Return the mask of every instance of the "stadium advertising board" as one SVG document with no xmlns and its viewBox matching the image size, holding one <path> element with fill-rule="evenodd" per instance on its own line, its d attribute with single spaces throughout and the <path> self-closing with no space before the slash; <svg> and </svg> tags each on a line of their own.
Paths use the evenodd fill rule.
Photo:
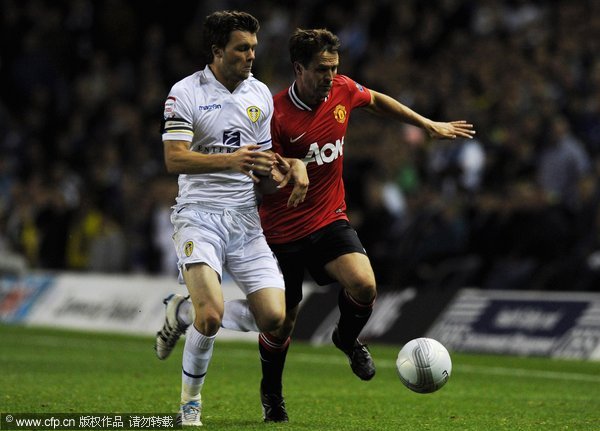
<svg viewBox="0 0 600 431">
<path fill-rule="evenodd" d="M 403 344 L 414 338 L 425 336 L 436 339 L 452 351 L 494 353 L 600 360 L 600 294 L 577 292 L 502 291 L 471 289 L 420 289 L 413 287 L 393 289 L 382 285 L 371 318 L 361 334 L 363 341 L 396 344 Z M 0 277 L 0 321 L 82 330 L 152 335 L 163 325 L 164 311 L 162 299 L 172 293 L 186 294 L 185 287 L 171 277 L 60 273 L 51 275 L 38 274 L 21 277 Z M 331 344 L 331 334 L 339 315 L 337 300 L 339 289 L 337 285 L 321 287 L 305 282 L 303 299 L 294 337 L 316 344 Z M 240 299 L 243 295 L 231 279 L 223 278 L 224 299 Z M 256 334 L 231 331 L 221 329 L 220 338 L 256 341 Z"/>
<path fill-rule="evenodd" d="M 132 276 L 126 277 L 115 275 L 62 273 L 54 277 L 52 284 L 33 306 L 24 320 L 27 324 L 77 329 L 81 330 L 132 333 L 148 333 L 160 327 L 160 315 L 164 316 L 164 306 L 160 300 L 161 296 L 174 292 L 180 293 L 182 288 L 173 281 L 157 277 Z"/>
<path fill-rule="evenodd" d="M 185 286 L 178 284 L 175 277 L 65 273 L 51 275 L 33 275 L 14 279 L 10 277 L 0 277 L 0 322 L 23 323 L 28 325 L 53 327 L 87 331 L 114 332 L 149 335 L 154 335 L 163 325 L 165 316 L 163 299 L 173 293 L 187 294 Z M 244 296 L 230 279 L 223 279 L 223 294 L 226 299 L 236 299 Z M 256 341 L 256 334 L 231 331 L 222 329 L 219 337 L 223 339 L 250 340 Z"/>
<path fill-rule="evenodd" d="M 409 287 L 401 289 L 394 289 L 384 286 L 380 286 L 371 318 L 361 333 L 361 340 L 368 342 L 377 342 L 393 344 L 403 344 L 411 339 L 423 336 L 454 295 L 457 290 L 447 289 L 419 289 L 415 287 Z M 331 334 L 339 317 L 338 300 L 339 287 L 335 284 L 321 287 L 307 283 L 304 289 L 304 296 L 294 334 L 295 338 L 307 340 L 314 344 L 322 344 L 331 343 Z"/>
<path fill-rule="evenodd" d="M 563 358 L 600 360 L 600 294 L 577 292 L 499 291 L 471 289 L 464 289 L 460 291 L 428 332 L 427 336 L 438 340 L 450 350 L 465 352 L 481 352 L 530 356 L 543 356 Z"/>
<path fill-rule="evenodd" d="M 41 275 L 28 275 L 22 277 L 10 276 L 0 277 L 0 322 L 17 323 L 23 320 L 36 300 L 52 285 L 52 277 Z"/>
</svg>

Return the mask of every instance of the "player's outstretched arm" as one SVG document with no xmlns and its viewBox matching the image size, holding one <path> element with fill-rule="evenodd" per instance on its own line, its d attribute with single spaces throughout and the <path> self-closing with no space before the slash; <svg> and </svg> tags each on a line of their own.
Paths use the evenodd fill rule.
<svg viewBox="0 0 600 431">
<path fill-rule="evenodd" d="M 473 125 L 463 120 L 447 122 L 441 122 L 433 121 L 419 114 L 400 102 L 387 95 L 371 90 L 371 102 L 366 108 L 369 112 L 391 118 L 417 126 L 425 129 L 432 138 L 441 139 L 454 139 L 459 137 L 468 138 L 473 138 L 476 132 L 473 128 Z"/>
<path fill-rule="evenodd" d="M 472 139 L 476 132 L 473 129 L 473 125 L 462 120 L 447 122 L 437 122 L 429 120 L 425 128 L 432 138 L 443 139 L 453 139 L 460 137 Z"/>
</svg>

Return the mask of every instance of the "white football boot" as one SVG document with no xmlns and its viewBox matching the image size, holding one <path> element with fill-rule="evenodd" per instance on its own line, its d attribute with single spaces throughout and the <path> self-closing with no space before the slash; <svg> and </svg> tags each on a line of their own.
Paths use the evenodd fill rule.
<svg viewBox="0 0 600 431">
<path fill-rule="evenodd" d="M 186 426 L 202 426 L 201 417 L 201 403 L 197 401 L 190 401 L 184 404 L 181 404 L 179 413 L 178 418 L 178 422 L 180 421 L 181 425 Z"/>
<path fill-rule="evenodd" d="M 188 298 L 178 294 L 172 294 L 163 300 L 163 302 L 166 306 L 166 312 L 164 324 L 161 330 L 156 335 L 156 339 L 154 347 L 157 357 L 162 360 L 166 359 L 172 351 L 178 340 L 187 330 L 187 326 L 180 323 L 177 318 L 177 314 L 180 304 Z"/>
</svg>

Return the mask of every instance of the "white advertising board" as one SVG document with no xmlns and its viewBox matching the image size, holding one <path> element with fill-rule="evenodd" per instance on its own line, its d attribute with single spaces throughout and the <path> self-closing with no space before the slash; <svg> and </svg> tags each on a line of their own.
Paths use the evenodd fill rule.
<svg viewBox="0 0 600 431">
<path fill-rule="evenodd" d="M 162 326 L 165 314 L 162 300 L 172 293 L 188 294 L 185 286 L 178 284 L 176 278 L 152 276 L 62 273 L 53 277 L 49 287 L 45 289 L 29 310 L 22 320 L 24 324 L 55 327 L 89 331 L 116 332 L 133 334 L 154 335 Z M 229 331 L 221 328 L 219 332 L 219 339 L 257 340 L 257 334 Z M 224 281 L 223 286 L 224 298 L 229 299 L 243 298 L 243 294 L 232 281 Z"/>
</svg>

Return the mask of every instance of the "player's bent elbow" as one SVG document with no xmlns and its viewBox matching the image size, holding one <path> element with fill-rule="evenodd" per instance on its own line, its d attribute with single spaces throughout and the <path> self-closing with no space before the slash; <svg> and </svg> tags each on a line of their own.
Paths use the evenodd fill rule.
<svg viewBox="0 0 600 431">
<path fill-rule="evenodd" d="M 166 141 L 164 148 L 164 161 L 166 169 L 169 174 L 182 174 L 189 163 L 189 147 L 187 143 L 175 141 Z"/>
<path fill-rule="evenodd" d="M 167 173 L 172 174 L 179 174 L 181 173 L 177 163 L 176 163 L 169 159 L 165 159 L 165 166 Z"/>
</svg>

